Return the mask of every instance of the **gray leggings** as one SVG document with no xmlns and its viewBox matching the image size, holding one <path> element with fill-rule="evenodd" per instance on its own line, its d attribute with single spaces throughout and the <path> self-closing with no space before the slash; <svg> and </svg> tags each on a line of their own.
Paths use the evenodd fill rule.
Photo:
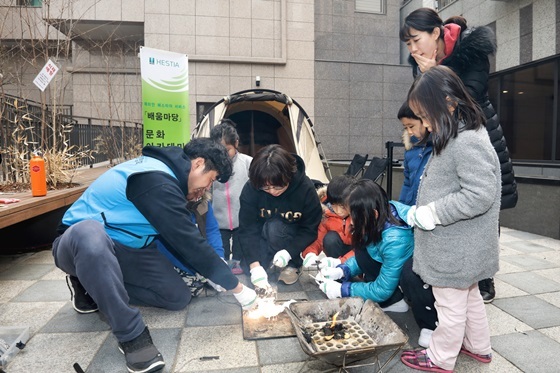
<svg viewBox="0 0 560 373">
<path fill-rule="evenodd" d="M 120 244 L 111 240 L 101 223 L 93 220 L 85 220 L 70 227 L 53 242 L 53 254 L 56 266 L 65 272 L 76 277 L 98 305 L 99 309 L 107 318 L 113 333 L 119 342 L 131 341 L 144 330 L 145 325 L 138 309 L 128 305 L 133 304 L 145 306 L 153 306 L 173 310 L 183 309 L 190 302 L 191 294 L 185 283 L 174 269 L 172 264 L 152 245 L 142 249 L 134 249 Z"/>
</svg>

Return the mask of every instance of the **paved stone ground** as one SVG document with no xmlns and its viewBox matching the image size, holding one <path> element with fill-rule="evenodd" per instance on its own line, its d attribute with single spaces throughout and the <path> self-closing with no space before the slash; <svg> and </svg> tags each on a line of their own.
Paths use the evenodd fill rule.
<svg viewBox="0 0 560 373">
<path fill-rule="evenodd" d="M 124 357 L 117 351 L 117 344 L 101 314 L 79 315 L 72 309 L 63 273 L 54 266 L 50 250 L 37 253 L 0 257 L 0 326 L 29 326 L 31 337 L 26 347 L 15 356 L 4 370 L 9 373 L 74 372 L 73 364 L 78 363 L 86 372 L 101 373 L 126 372 Z M 497 293 L 495 301 L 487 306 L 491 330 L 494 359 L 492 363 L 485 365 L 465 356 L 460 356 L 455 372 L 559 372 L 555 358 L 560 355 L 560 241 L 524 232 L 502 228 L 501 243 L 501 269 L 495 278 Z M 204 296 L 197 298 L 184 310 L 175 312 L 142 307 L 141 311 L 156 343 L 167 362 L 163 372 L 229 372 L 233 373 L 322 372 L 335 368 L 305 354 L 296 337 L 249 341 L 243 339 L 241 311 L 232 295 L 209 292 Z M 290 286 L 278 285 L 279 299 L 326 299 L 305 271 L 297 283 Z M 410 336 L 409 344 L 415 348 L 419 332 L 410 311 L 403 314 L 387 313 Z M 395 358 L 389 362 L 384 372 L 414 372 Z M 372 366 L 348 369 L 357 373 L 376 371 Z M 388 352 L 378 356 L 383 363 L 389 358 Z M 218 356 L 216 360 L 200 360 L 206 356 Z M 240 279 L 247 284 L 247 277 L 241 274 Z M 375 362 L 371 358 L 361 363 Z"/>
</svg>

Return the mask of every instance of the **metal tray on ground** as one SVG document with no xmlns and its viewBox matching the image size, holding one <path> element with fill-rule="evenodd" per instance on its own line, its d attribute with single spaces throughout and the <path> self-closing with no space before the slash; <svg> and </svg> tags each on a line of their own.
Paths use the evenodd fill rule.
<svg viewBox="0 0 560 373">
<path fill-rule="evenodd" d="M 310 356 L 344 369 L 350 364 L 374 357 L 380 370 L 393 359 L 408 341 L 408 337 L 391 318 L 384 313 L 378 305 L 370 300 L 365 301 L 361 298 L 354 297 L 350 298 L 318 300 L 294 303 L 286 310 L 293 324 L 299 343 L 306 354 Z M 338 312 L 337 321 L 350 326 L 350 339 L 345 341 L 333 341 L 327 345 L 321 341 L 317 340 L 317 336 L 310 336 L 309 330 L 316 330 L 318 325 L 323 325 L 327 322 L 332 321 L 333 315 Z M 388 360 L 380 367 L 379 353 L 390 350 L 394 351 Z M 367 338 L 360 338 L 360 333 L 365 333 Z M 352 324 L 360 326 L 352 329 Z"/>
</svg>

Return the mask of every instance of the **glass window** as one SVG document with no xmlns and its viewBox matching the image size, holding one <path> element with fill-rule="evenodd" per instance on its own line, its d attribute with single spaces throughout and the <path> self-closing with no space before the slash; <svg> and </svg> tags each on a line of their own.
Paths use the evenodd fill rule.
<svg viewBox="0 0 560 373">
<path fill-rule="evenodd" d="M 42 0 L 17 0 L 17 4 L 18 6 L 37 7 L 41 7 L 42 5 Z"/>
<path fill-rule="evenodd" d="M 381 14 L 385 14 L 386 10 L 385 9 L 385 0 L 355 0 L 355 10 L 358 12 L 376 13 Z"/>
<path fill-rule="evenodd" d="M 555 70 L 558 62 L 554 60 L 494 76 L 489 80 L 489 97 L 494 106 L 498 109 L 500 120 L 512 159 L 518 160 L 547 161 L 558 160 L 558 121 L 554 124 L 554 111 L 558 103 L 558 97 L 555 93 L 557 86 L 555 79 Z"/>
</svg>

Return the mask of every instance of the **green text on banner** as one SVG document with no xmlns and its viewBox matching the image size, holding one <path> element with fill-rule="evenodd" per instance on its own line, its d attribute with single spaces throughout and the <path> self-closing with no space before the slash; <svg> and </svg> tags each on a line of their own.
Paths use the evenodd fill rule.
<svg viewBox="0 0 560 373">
<path fill-rule="evenodd" d="M 188 141 L 190 135 L 189 102 L 188 63 L 187 55 L 151 48 L 141 47 L 140 51 L 141 65 L 142 92 L 143 128 L 143 144 L 154 146 L 184 146 Z"/>
</svg>

